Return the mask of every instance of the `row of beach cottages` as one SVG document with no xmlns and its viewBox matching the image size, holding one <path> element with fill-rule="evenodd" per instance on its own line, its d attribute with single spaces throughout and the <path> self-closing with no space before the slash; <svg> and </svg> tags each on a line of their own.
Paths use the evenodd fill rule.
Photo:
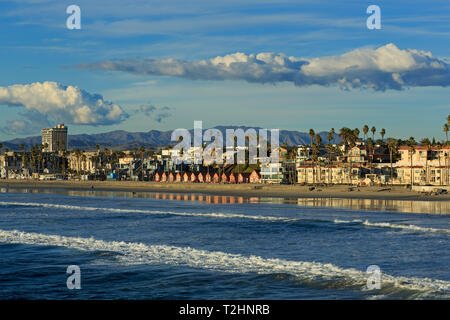
<svg viewBox="0 0 450 320">
<path fill-rule="evenodd" d="M 219 176 L 219 174 L 215 173 L 212 175 L 208 173 L 202 173 L 186 172 L 182 174 L 180 173 L 156 173 L 154 177 L 154 182 L 180 182 L 203 183 L 232 183 L 230 184 L 239 183 L 260 183 L 261 181 L 259 173 L 255 169 L 250 173 L 238 173 L 240 174 L 232 173 L 228 174 L 224 173 Z"/>
</svg>

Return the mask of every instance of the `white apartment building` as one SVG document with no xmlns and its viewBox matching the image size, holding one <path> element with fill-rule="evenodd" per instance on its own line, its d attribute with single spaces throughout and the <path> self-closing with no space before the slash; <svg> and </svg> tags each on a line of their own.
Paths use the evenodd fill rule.
<svg viewBox="0 0 450 320">
<path fill-rule="evenodd" d="M 46 146 L 48 147 L 44 147 L 43 152 L 48 152 L 67 151 L 68 145 L 68 128 L 63 125 L 65 124 L 59 124 L 55 127 L 51 128 L 46 128 L 42 130 L 42 145 Z"/>
</svg>

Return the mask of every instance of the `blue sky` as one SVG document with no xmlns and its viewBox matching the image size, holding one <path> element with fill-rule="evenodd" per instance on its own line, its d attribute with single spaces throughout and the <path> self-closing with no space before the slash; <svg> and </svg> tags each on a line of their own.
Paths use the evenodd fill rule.
<svg viewBox="0 0 450 320">
<path fill-rule="evenodd" d="M 449 70 L 450 56 L 450 1 L 273 1 L 269 0 L 191 1 L 94 1 L 76 0 L 66 1 L 34 0 L 0 1 L 0 111 L 0 140 L 39 134 L 39 128 L 59 120 L 66 122 L 72 134 L 104 132 L 119 129 L 131 131 L 170 130 L 177 128 L 192 128 L 194 120 L 203 120 L 204 128 L 219 125 L 244 125 L 307 131 L 312 127 L 317 131 L 346 126 L 362 128 L 364 124 L 386 129 L 388 136 L 444 139 L 442 128 L 446 117 L 450 112 Z M 67 30 L 66 25 L 66 9 L 71 3 L 81 7 L 82 30 Z M 371 3 L 381 7 L 381 30 L 368 30 L 366 26 L 366 9 Z M 281 77 L 275 62 L 263 62 L 258 54 L 270 52 L 283 60 Z M 361 58 L 358 70 L 350 73 L 344 54 L 350 54 L 350 60 Z M 217 65 L 210 60 L 217 57 L 227 60 L 246 59 L 230 65 Z M 80 110 L 86 105 L 92 120 L 87 120 Z M 304 68 L 300 80 L 297 74 L 298 68 Z M 365 64 L 377 58 L 377 65 Z"/>
</svg>

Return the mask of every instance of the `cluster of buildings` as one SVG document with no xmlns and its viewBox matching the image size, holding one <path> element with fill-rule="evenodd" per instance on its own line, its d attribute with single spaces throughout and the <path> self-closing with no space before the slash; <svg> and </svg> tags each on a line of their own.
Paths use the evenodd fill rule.
<svg viewBox="0 0 450 320">
<path fill-rule="evenodd" d="M 160 183 L 172 182 L 185 183 L 271 183 L 378 185 L 382 184 L 450 186 L 450 146 L 400 146 L 393 154 L 385 145 L 370 146 L 359 140 L 351 147 L 347 145 L 336 145 L 320 148 L 318 153 L 314 153 L 312 148 L 306 145 L 288 148 L 279 147 L 279 162 L 255 165 L 219 164 L 175 164 L 173 160 L 173 149 L 162 149 L 151 152 L 140 150 L 113 152 L 106 150 L 101 150 L 86 152 L 68 150 L 67 126 L 60 124 L 54 128 L 43 129 L 41 149 L 30 152 L 8 152 L 0 155 L 0 178 L 17 179 L 64 179 L 103 180 L 107 179 L 152 181 Z M 193 161 L 195 148 L 191 148 L 189 152 Z"/>
<path fill-rule="evenodd" d="M 421 146 L 417 145 L 412 148 L 408 146 L 400 146 L 392 160 L 387 147 L 377 146 L 370 148 L 363 143 L 357 143 L 357 145 L 344 151 L 343 146 L 339 146 L 343 154 L 337 157 L 336 161 L 328 161 L 324 159 L 316 164 L 310 160 L 297 160 L 297 183 L 355 184 L 364 185 L 384 184 L 405 185 L 450 185 L 450 146 L 432 147 Z"/>
</svg>

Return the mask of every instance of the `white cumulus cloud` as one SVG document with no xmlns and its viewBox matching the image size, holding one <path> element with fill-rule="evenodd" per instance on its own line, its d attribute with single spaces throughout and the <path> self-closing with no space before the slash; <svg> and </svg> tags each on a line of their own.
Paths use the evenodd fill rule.
<svg viewBox="0 0 450 320">
<path fill-rule="evenodd" d="M 89 125 L 110 125 L 122 122 L 129 116 L 119 105 L 104 100 L 102 96 L 98 94 L 91 94 L 75 86 L 67 86 L 54 82 L 37 82 L 24 85 L 18 84 L 5 87 L 0 87 L 0 105 L 4 105 L 14 107 L 25 107 L 25 112 L 21 113 L 31 125 L 38 114 L 43 122 L 62 122 L 70 124 Z M 24 120 L 14 120 L 8 125 L 12 132 L 18 130 L 22 127 L 25 129 Z"/>
<path fill-rule="evenodd" d="M 282 53 L 269 53 L 247 54 L 239 52 L 206 60 L 188 62 L 182 60 L 145 58 L 127 59 L 80 64 L 75 68 L 120 71 L 136 74 L 172 76 L 189 79 L 214 80 L 244 80 L 249 82 L 266 83 L 291 82 L 298 86 L 319 85 L 326 86 L 337 85 L 344 89 L 359 88 L 369 88 L 377 90 L 395 89 L 399 90 L 406 87 L 427 86 L 450 86 L 450 67 L 446 61 L 433 56 L 430 52 L 412 49 L 399 49 L 395 44 L 389 44 L 376 48 L 366 48 L 356 49 L 338 56 L 306 58 L 288 56 Z"/>
</svg>

